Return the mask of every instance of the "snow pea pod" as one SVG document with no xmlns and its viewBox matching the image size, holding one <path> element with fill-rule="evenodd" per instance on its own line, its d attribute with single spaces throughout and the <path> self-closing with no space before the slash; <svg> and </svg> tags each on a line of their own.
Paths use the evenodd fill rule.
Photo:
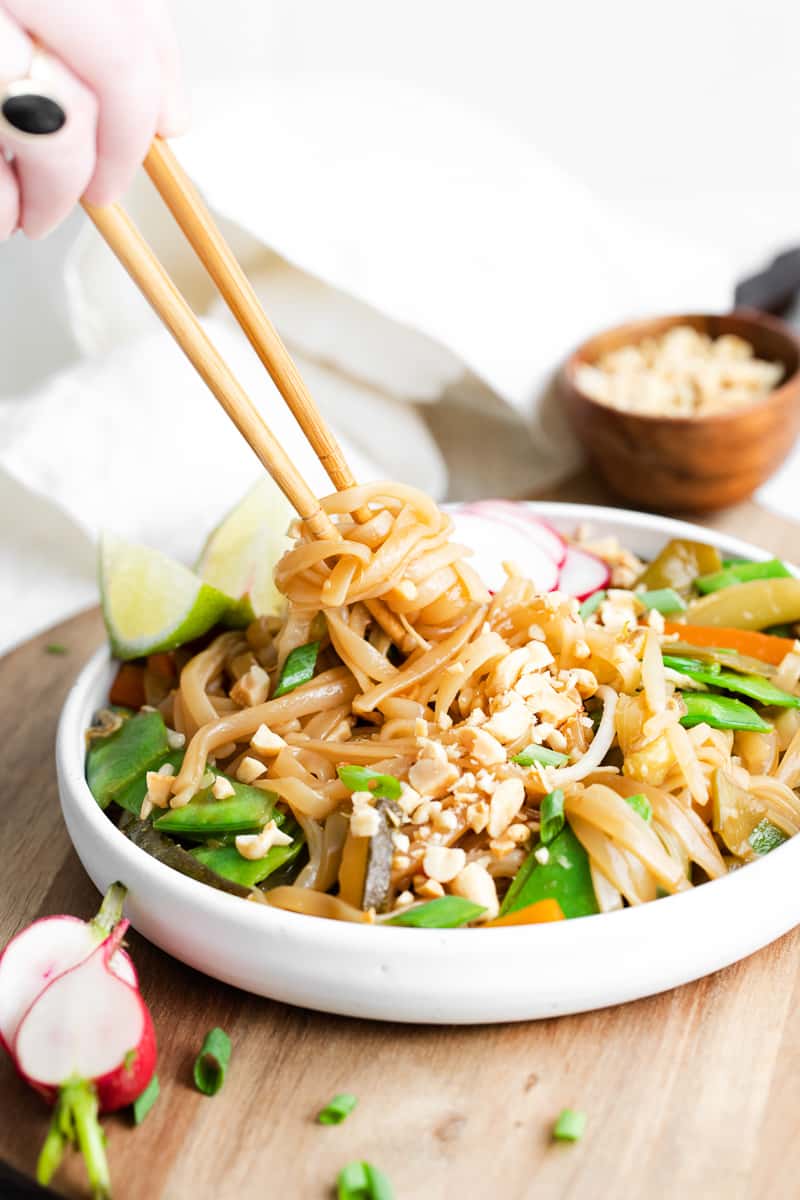
<svg viewBox="0 0 800 1200">
<path fill-rule="evenodd" d="M 208 788 L 199 793 L 184 807 L 168 809 L 153 822 L 155 828 L 160 831 L 181 835 L 188 834 L 200 834 L 212 837 L 225 833 L 239 834 L 257 832 L 275 815 L 274 808 L 277 796 L 273 793 L 254 788 L 230 779 L 235 794 L 228 799 L 216 800 Z"/>
<path fill-rule="evenodd" d="M 688 729 L 703 722 L 714 728 L 725 730 L 739 730 L 757 732 L 769 732 L 773 727 L 757 714 L 751 707 L 732 697 L 709 692 L 682 693 L 682 700 L 687 710 L 680 723 Z"/>
<path fill-rule="evenodd" d="M 542 847 L 538 847 L 528 855 L 511 883 L 500 910 L 501 916 L 529 906 L 541 900 L 551 898 L 558 902 L 566 918 L 581 917 L 599 912 L 590 872 L 588 856 L 570 827 L 566 825 L 562 832 L 546 846 L 546 859 L 543 863 L 536 857 L 537 852 L 542 859 Z"/>
<path fill-rule="evenodd" d="M 156 771 L 164 765 L 169 764 L 173 766 L 175 773 L 179 771 L 184 755 L 184 750 L 176 750 L 168 753 L 148 766 L 145 770 L 114 796 L 114 803 L 138 817 L 147 792 L 147 771 Z"/>
<path fill-rule="evenodd" d="M 138 777 L 142 776 L 157 763 L 163 762 L 168 752 L 167 732 L 163 718 L 159 712 L 140 713 L 124 720 L 120 728 L 108 736 L 93 739 L 87 752 L 86 765 L 86 777 L 92 794 L 103 809 Z"/>
<path fill-rule="evenodd" d="M 691 603 L 683 618 L 690 625 L 732 627 L 744 630 L 760 630 L 779 624 L 787 623 L 792 624 L 800 620 L 800 579 L 791 577 L 752 580 L 714 592 Z"/>
<path fill-rule="evenodd" d="M 764 705 L 780 707 L 800 707 L 800 698 L 784 691 L 776 686 L 768 679 L 757 675 L 743 674 L 727 670 L 708 668 L 705 664 L 680 657 L 665 655 L 663 660 L 665 665 L 698 682 L 714 688 L 742 694 Z"/>
<path fill-rule="evenodd" d="M 119 822 L 119 829 L 136 845 L 159 861 L 187 876 L 217 889 L 245 898 L 251 894 L 249 889 L 219 875 L 197 859 L 168 836 L 157 831 L 149 821 L 142 821 L 129 812 L 123 812 Z"/>
<path fill-rule="evenodd" d="M 748 581 L 772 578 L 791 577 L 791 573 L 784 563 L 777 558 L 763 562 L 752 562 L 728 563 L 721 571 L 699 576 L 695 581 L 695 588 L 704 595 Z"/>
<path fill-rule="evenodd" d="M 251 888 L 262 882 L 277 871 L 295 860 L 306 842 L 301 829 L 292 821 L 285 821 L 282 825 L 283 830 L 293 838 L 291 844 L 284 846 L 273 846 L 262 859 L 248 860 L 241 856 L 235 846 L 199 847 L 189 852 L 199 862 L 220 876 L 246 888 Z"/>
</svg>

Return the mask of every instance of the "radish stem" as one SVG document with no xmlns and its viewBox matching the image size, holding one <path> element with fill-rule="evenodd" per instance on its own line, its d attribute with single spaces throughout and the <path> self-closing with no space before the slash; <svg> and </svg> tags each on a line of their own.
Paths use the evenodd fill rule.
<svg viewBox="0 0 800 1200">
<path fill-rule="evenodd" d="M 98 943 L 104 941 L 121 919 L 124 900 L 128 889 L 122 883 L 116 882 L 110 886 L 105 894 L 99 911 L 89 924 L 96 933 Z"/>
<path fill-rule="evenodd" d="M 37 1181 L 45 1186 L 49 1183 L 61 1160 L 66 1145 L 72 1143 L 77 1145 L 85 1162 L 94 1200 L 108 1200 L 111 1194 L 110 1178 L 105 1150 L 105 1140 L 98 1118 L 98 1101 L 94 1087 L 87 1080 L 74 1080 L 63 1085 L 60 1089 L 50 1127 L 37 1164 Z"/>
</svg>

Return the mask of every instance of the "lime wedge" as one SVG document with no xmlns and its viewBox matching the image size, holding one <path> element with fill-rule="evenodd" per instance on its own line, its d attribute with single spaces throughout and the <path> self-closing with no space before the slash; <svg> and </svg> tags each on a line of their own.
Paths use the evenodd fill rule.
<svg viewBox="0 0 800 1200">
<path fill-rule="evenodd" d="M 264 476 L 223 520 L 210 536 L 197 565 L 197 572 L 204 581 L 240 601 L 239 607 L 249 616 L 272 615 L 281 611 L 286 602 L 274 583 L 274 568 L 281 556 L 292 544 L 286 530 L 296 515 L 292 507 L 269 476 Z"/>
<path fill-rule="evenodd" d="M 114 655 L 121 659 L 129 659 L 174 648 L 203 634 L 229 613 L 234 603 L 230 597 L 199 579 L 192 571 L 156 550 L 127 542 L 106 532 L 101 539 L 99 569 L 103 613 Z"/>
</svg>

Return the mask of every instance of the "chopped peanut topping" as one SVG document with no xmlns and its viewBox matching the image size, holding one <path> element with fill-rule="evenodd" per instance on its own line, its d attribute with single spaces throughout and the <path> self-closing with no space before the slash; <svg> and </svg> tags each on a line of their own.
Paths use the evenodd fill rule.
<svg viewBox="0 0 800 1200">
<path fill-rule="evenodd" d="M 153 807 L 162 808 L 168 807 L 172 791 L 173 783 L 172 774 L 174 770 L 170 764 L 164 764 L 170 766 L 170 772 L 154 771 L 147 771 L 146 776 L 146 783 L 147 789 L 146 798 Z"/>
<path fill-rule="evenodd" d="M 268 674 L 261 666 L 255 663 L 249 669 L 236 683 L 231 689 L 230 694 L 232 699 L 243 707 L 251 707 L 265 702 L 269 695 L 270 683 Z"/>
<path fill-rule="evenodd" d="M 487 910 L 485 919 L 489 920 L 495 917 L 499 910 L 499 905 L 495 883 L 486 868 L 475 861 L 466 865 L 455 877 L 451 882 L 450 891 L 454 894 L 462 897 L 482 906 Z"/>
<path fill-rule="evenodd" d="M 218 800 L 222 800 L 227 799 L 235 795 L 235 790 L 231 782 L 223 776 L 219 775 L 215 779 L 212 789 L 212 795 Z"/>
<path fill-rule="evenodd" d="M 510 778 L 499 783 L 491 797 L 488 830 L 490 837 L 497 838 L 505 832 L 521 808 L 525 798 L 525 790 L 522 781 L 517 778 Z"/>
<path fill-rule="evenodd" d="M 267 725 L 262 723 L 251 739 L 250 746 L 259 753 L 267 757 L 276 756 L 287 744 L 284 739 L 270 730 Z"/>
<path fill-rule="evenodd" d="M 428 877 L 442 883 L 446 883 L 450 881 L 465 867 L 466 855 L 463 849 L 434 845 L 430 845 L 426 851 L 423 861 L 423 869 Z"/>
<path fill-rule="evenodd" d="M 472 758 L 480 765 L 486 767 L 506 762 L 506 753 L 500 742 L 483 728 L 461 727 L 458 731 L 458 738 L 461 744 L 465 747 Z"/>
<path fill-rule="evenodd" d="M 235 838 L 235 845 L 239 854 L 246 859 L 253 861 L 263 858 L 273 846 L 288 846 L 293 839 L 277 827 L 276 822 L 272 819 L 258 834 L 240 835 Z"/>
<path fill-rule="evenodd" d="M 409 770 L 409 779 L 412 786 L 420 792 L 428 796 L 437 797 L 444 795 L 452 786 L 459 777 L 459 771 L 457 767 L 450 763 L 444 752 L 443 747 L 439 746 L 444 760 L 438 757 L 421 757 Z"/>
<path fill-rule="evenodd" d="M 256 758 L 249 756 L 245 756 L 242 760 L 237 769 L 236 774 L 237 779 L 242 783 L 249 784 L 262 777 L 267 771 L 267 767 Z"/>
</svg>

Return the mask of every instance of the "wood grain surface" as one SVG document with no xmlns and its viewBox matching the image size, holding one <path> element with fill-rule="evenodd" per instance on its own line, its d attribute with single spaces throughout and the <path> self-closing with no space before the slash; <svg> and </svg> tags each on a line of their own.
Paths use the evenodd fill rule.
<svg viewBox="0 0 800 1200">
<path fill-rule="evenodd" d="M 800 1058 L 800 933 L 795 932 L 757 955 L 712 977 L 649 1000 L 570 1018 L 498 1027 L 455 1029 L 385 1025 L 320 1015 L 249 996 L 190 970 L 131 933 L 130 946 L 159 1033 L 161 1097 L 141 1128 L 134 1130 L 125 1114 L 106 1119 L 115 1200 L 330 1200 L 337 1171 L 349 1160 L 364 1157 L 387 1171 L 399 1200 L 684 1200 L 785 1200 L 800 1197 L 800 1139 L 797 1135 Z M 3 752 L 1 943 L 37 916 L 63 911 L 90 916 L 98 900 L 69 843 L 58 808 L 52 750 L 58 713 L 73 676 L 103 637 L 99 615 L 91 611 L 22 646 L 0 662 L 0 742 Z M 46 1107 L 17 1077 L 4 1055 L 0 1064 L 0 1156 L 31 1173 L 46 1126 Z M 788 556 L 800 557 L 798 527 L 746 504 L 709 522 Z M 204 1033 L 215 1024 L 228 1030 L 235 1048 L 223 1092 L 210 1100 L 192 1089 L 190 1068 Z M 554 1118 L 565 1105 L 587 1110 L 588 1128 L 582 1143 L 553 1145 L 549 1136 Z M 321 1128 L 313 1115 L 337 1090 L 356 1092 L 360 1105 L 342 1127 Z M 71 1198 L 86 1196 L 81 1165 L 72 1159 L 57 1177 L 56 1189 Z M 561 490 L 559 498 L 603 500 L 592 480 L 584 478 Z M 48 642 L 62 642 L 69 654 L 58 658 L 44 652 Z"/>
</svg>

